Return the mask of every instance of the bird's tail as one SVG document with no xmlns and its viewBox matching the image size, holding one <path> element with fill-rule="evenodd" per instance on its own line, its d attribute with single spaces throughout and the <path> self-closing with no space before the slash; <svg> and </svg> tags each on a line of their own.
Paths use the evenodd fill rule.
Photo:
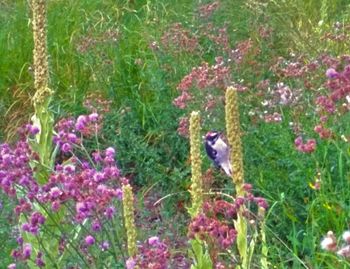
<svg viewBox="0 0 350 269">
<path fill-rule="evenodd" d="M 228 161 L 224 163 L 222 163 L 221 167 L 229 177 L 232 177 L 232 169 L 231 165 L 229 161 Z"/>
</svg>

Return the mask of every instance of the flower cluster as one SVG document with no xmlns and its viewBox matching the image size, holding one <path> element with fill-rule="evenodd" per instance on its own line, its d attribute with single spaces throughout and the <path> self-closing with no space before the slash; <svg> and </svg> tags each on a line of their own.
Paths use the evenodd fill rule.
<svg viewBox="0 0 350 269">
<path fill-rule="evenodd" d="M 34 161 L 38 160 L 38 156 L 32 151 L 26 139 L 28 137 L 38 132 L 37 128 L 31 125 L 27 125 L 19 129 L 19 139 L 15 145 L 11 145 L 6 143 L 0 145 L 0 188 L 8 195 L 12 197 L 16 196 L 17 192 L 16 185 L 20 185 L 23 191 L 27 191 L 32 196 L 37 192 L 39 187 L 33 176 L 33 171 L 30 165 L 30 160 Z M 29 210 L 26 200 L 20 199 L 20 205 L 16 209 L 17 214 Z"/>
<path fill-rule="evenodd" d="M 189 232 L 188 234 L 189 238 L 198 238 L 212 245 L 213 244 L 221 249 L 226 249 L 232 246 L 235 241 L 237 233 L 235 229 L 231 225 L 231 227 L 223 222 L 218 220 L 219 219 L 209 217 L 201 213 L 194 218 L 191 223 L 189 227 Z"/>
<path fill-rule="evenodd" d="M 230 80 L 230 69 L 225 63 L 223 57 L 216 57 L 215 61 L 217 62 L 213 65 L 210 65 L 206 62 L 198 67 L 193 68 L 191 72 L 183 78 L 176 88 L 182 92 L 188 92 L 192 86 L 194 86 L 199 89 L 204 89 L 209 87 L 213 87 L 217 88 L 224 89 Z"/>
<path fill-rule="evenodd" d="M 346 107 L 347 112 L 349 107 L 348 105 L 349 101 L 348 100 L 350 93 L 350 65 L 346 65 L 343 70 L 338 72 L 333 68 L 329 68 L 326 72 L 328 79 L 326 83 L 326 86 L 329 91 L 329 96 L 321 96 L 322 97 L 321 101 L 318 101 L 323 108 L 329 113 L 334 113 L 334 108 L 336 103 L 342 101 L 341 105 Z"/>
<path fill-rule="evenodd" d="M 214 2 L 206 4 L 201 5 L 198 9 L 199 15 L 202 18 L 207 18 L 209 17 L 218 9 L 219 5 L 219 1 L 214 1 Z"/>
<path fill-rule="evenodd" d="M 187 30 L 183 27 L 181 23 L 175 23 L 163 34 L 161 38 L 161 42 L 164 48 L 168 50 L 169 48 L 173 49 L 177 52 L 181 52 L 183 51 L 193 53 L 198 47 L 198 41 L 196 36 L 191 34 L 189 30 Z"/>
<path fill-rule="evenodd" d="M 321 248 L 327 251 L 335 253 L 341 257 L 348 259 L 350 259 L 350 231 L 345 231 L 342 236 L 342 238 L 344 242 L 340 247 L 337 243 L 337 239 L 332 231 L 329 231 L 326 236 L 325 236 L 321 242 Z"/>
<path fill-rule="evenodd" d="M 122 200 L 123 193 L 120 187 L 122 179 L 120 171 L 116 164 L 115 157 L 116 153 L 114 148 L 110 147 L 103 150 L 98 150 L 89 154 L 83 143 L 83 137 L 98 130 L 99 120 L 97 113 L 80 116 L 77 120 L 70 118 L 59 121 L 57 125 L 57 134 L 52 140 L 63 153 L 70 152 L 72 156 L 63 163 L 56 163 L 51 170 L 46 183 L 39 185 L 35 179 L 35 171 L 30 163 L 37 161 L 37 155 L 31 149 L 30 144 L 33 136 L 40 131 L 35 126 L 27 125 L 20 129 L 18 142 L 14 145 L 6 144 L 0 144 L 0 189 L 10 197 L 17 197 L 17 203 L 14 210 L 17 216 L 21 217 L 20 226 L 20 231 L 23 236 L 29 234 L 39 238 L 45 234 L 53 220 L 57 221 L 57 217 L 53 217 L 56 212 L 60 212 L 61 220 L 64 225 L 81 225 L 86 226 L 84 230 L 95 234 L 87 234 L 81 245 L 81 251 L 88 251 L 88 247 L 100 242 L 100 247 L 102 251 L 109 249 L 108 241 L 98 242 L 99 237 L 96 233 L 101 232 L 104 224 L 114 217 L 116 213 L 115 203 Z M 30 259 L 33 251 L 30 243 L 24 243 L 21 236 L 18 240 L 19 247 L 13 251 L 12 255 L 18 262 Z M 66 243 L 71 244 L 64 233 L 56 234 L 60 239 L 59 253 L 51 253 L 51 255 L 62 255 Z M 34 260 L 37 266 L 41 267 L 45 265 L 44 255 L 36 250 L 37 256 Z M 76 134 L 80 132 L 81 135 L 79 139 Z M 82 152 L 87 154 L 83 157 Z"/>
<path fill-rule="evenodd" d="M 316 140 L 314 139 L 308 139 L 305 144 L 301 136 L 298 136 L 295 140 L 295 145 L 297 150 L 304 153 L 311 153 L 315 151 L 316 147 Z"/>
<path fill-rule="evenodd" d="M 252 187 L 250 184 L 244 184 L 244 189 L 246 192 L 244 197 L 237 197 L 234 202 L 231 203 L 221 199 L 210 202 L 204 202 L 202 213 L 193 218 L 189 226 L 188 233 L 189 238 L 198 238 L 221 250 L 225 250 L 232 246 L 236 239 L 237 232 L 233 226 L 233 220 L 237 218 L 237 214 L 239 210 L 244 209 L 244 216 L 248 219 L 254 218 L 254 214 L 248 209 L 251 208 L 251 204 L 255 204 L 259 208 L 266 209 L 268 206 L 266 200 L 261 197 L 256 197 L 251 193 Z"/>
<path fill-rule="evenodd" d="M 157 236 L 153 236 L 146 240 L 143 244 L 138 246 L 138 253 L 135 257 L 131 257 L 127 260 L 126 265 L 127 269 L 139 268 L 160 269 L 165 269 L 169 268 L 169 263 L 170 253 L 167 244 L 163 241 L 160 240 Z"/>
<path fill-rule="evenodd" d="M 74 201 L 75 207 L 75 220 L 81 222 L 88 218 L 92 218 L 97 214 L 103 213 L 104 217 L 111 218 L 115 210 L 112 201 L 115 199 L 121 200 L 122 192 L 118 185 L 118 180 L 120 176 L 120 171 L 116 165 L 114 157 L 116 151 L 112 148 L 108 148 L 102 152 L 95 152 L 93 155 L 94 162 L 90 163 L 73 158 L 70 159 L 70 163 L 65 165 L 57 164 L 54 171 L 51 175 L 48 183 L 43 186 L 44 193 L 38 198 L 41 203 L 50 203 L 53 211 L 58 211 L 61 205 L 70 201 Z"/>
<path fill-rule="evenodd" d="M 63 118 L 56 124 L 55 129 L 57 130 L 57 134 L 54 136 L 53 141 L 63 153 L 68 153 L 72 151 L 74 146 L 81 144 L 82 137 L 90 137 L 97 134 L 101 128 L 101 119 L 100 115 L 95 112 L 88 115 L 83 115 L 79 116 L 76 120 L 73 118 Z"/>
</svg>

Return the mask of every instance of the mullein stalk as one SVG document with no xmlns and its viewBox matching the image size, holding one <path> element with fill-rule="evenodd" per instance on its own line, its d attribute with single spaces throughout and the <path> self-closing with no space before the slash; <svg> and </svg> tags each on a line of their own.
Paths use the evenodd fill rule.
<svg viewBox="0 0 350 269">
<path fill-rule="evenodd" d="M 191 189 L 190 191 L 192 203 L 191 208 L 188 208 L 188 212 L 192 218 L 196 217 L 200 213 L 202 212 L 203 200 L 203 192 L 202 169 L 201 171 L 202 164 L 202 160 L 200 150 L 201 146 L 200 129 L 201 131 L 200 120 L 200 116 L 199 112 L 193 111 L 190 116 L 190 125 L 189 129 L 190 137 L 190 148 L 191 170 Z M 196 269 L 209 268 L 213 268 L 213 267 L 210 255 L 210 246 L 206 245 L 200 238 L 189 240 L 192 248 L 192 255 L 195 261 L 190 268 Z"/>
<path fill-rule="evenodd" d="M 134 216 L 134 200 L 132 191 L 132 187 L 128 184 L 122 186 L 123 194 L 123 209 L 125 226 L 127 237 L 127 245 L 129 257 L 135 257 L 137 253 L 136 242 L 136 232 Z"/>
<path fill-rule="evenodd" d="M 39 132 L 36 136 L 34 141 L 30 141 L 33 151 L 37 153 L 39 158 L 39 162 L 31 162 L 33 169 L 35 178 L 40 185 L 48 182 L 49 174 L 53 167 L 52 156 L 53 115 L 49 108 L 50 103 L 53 92 L 48 86 L 49 76 L 47 44 L 46 17 L 46 0 L 30 0 L 30 4 L 33 16 L 32 23 L 34 45 L 33 54 L 34 83 L 35 93 L 32 99 L 35 113 L 32 117 L 32 124 L 39 128 Z M 52 226 L 51 220 L 45 209 L 39 203 L 33 202 L 33 208 L 43 214 L 46 218 L 45 227 L 49 232 L 42 230 L 39 235 L 33 236 L 28 233 L 22 233 L 24 240 L 32 245 L 33 256 L 44 250 L 44 257 L 46 265 L 50 268 L 60 268 L 57 264 L 56 258 L 58 254 L 59 238 L 52 238 L 52 234 L 60 234 L 58 227 Z M 58 213 L 52 214 L 59 224 L 64 213 L 62 209 Z M 37 266 L 32 260 L 27 263 L 30 268 L 37 268 Z M 20 219 L 20 225 L 26 221 L 23 214 Z M 52 260 L 47 258 L 52 256 Z M 22 193 L 23 197 L 26 194 Z"/>
<path fill-rule="evenodd" d="M 32 148 L 39 154 L 39 164 L 36 165 L 36 178 L 39 183 L 43 184 L 47 182 L 50 169 L 53 164 L 51 160 L 53 127 L 53 115 L 49 108 L 50 103 L 53 92 L 48 86 L 49 78 L 48 58 L 47 47 L 46 15 L 46 0 L 31 0 L 31 4 L 33 15 L 33 22 L 32 20 L 34 47 L 33 51 L 34 79 L 35 94 L 32 99 L 35 111 L 32 120 L 33 124 L 39 128 L 40 132 L 37 134 L 35 143 Z"/>
<path fill-rule="evenodd" d="M 235 186 L 237 198 L 245 196 L 244 183 L 243 155 L 242 150 L 241 135 L 239 115 L 237 91 L 234 87 L 227 87 L 225 99 L 226 101 L 225 111 L 226 119 L 226 127 L 228 142 L 230 146 L 230 160 L 233 172 L 232 175 L 232 179 Z M 247 237 L 247 221 L 243 214 L 244 207 L 237 213 L 237 219 L 234 223 L 237 231 L 237 246 L 242 265 L 238 268 L 245 269 L 250 269 L 250 264 L 249 253 Z"/>
<path fill-rule="evenodd" d="M 192 207 L 188 210 L 191 216 L 194 217 L 199 214 L 202 208 L 203 202 L 203 191 L 202 174 L 201 170 L 202 162 L 200 150 L 201 143 L 200 136 L 200 129 L 201 131 L 200 122 L 200 117 L 199 112 L 192 112 L 190 118 L 190 147 L 191 169 L 191 191 L 190 191 L 192 199 Z"/>
</svg>

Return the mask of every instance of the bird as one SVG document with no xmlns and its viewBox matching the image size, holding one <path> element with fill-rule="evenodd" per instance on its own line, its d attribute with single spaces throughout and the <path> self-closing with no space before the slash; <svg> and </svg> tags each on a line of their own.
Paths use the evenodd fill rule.
<svg viewBox="0 0 350 269">
<path fill-rule="evenodd" d="M 225 142 L 223 138 L 223 134 L 221 132 L 213 131 L 209 131 L 205 136 L 204 138 L 205 142 L 205 146 L 206 152 L 208 156 L 214 163 L 217 167 L 221 167 L 228 176 L 231 177 L 232 175 L 232 169 L 230 161 L 230 149 L 226 142 Z"/>
</svg>

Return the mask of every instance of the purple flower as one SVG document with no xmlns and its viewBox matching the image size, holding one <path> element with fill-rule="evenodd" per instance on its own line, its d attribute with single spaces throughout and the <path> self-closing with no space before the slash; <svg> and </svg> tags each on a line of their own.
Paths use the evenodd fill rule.
<svg viewBox="0 0 350 269">
<path fill-rule="evenodd" d="M 105 212 L 105 216 L 109 219 L 113 218 L 113 214 L 114 215 L 116 210 L 115 209 L 113 206 L 109 206 L 111 207 L 106 208 Z"/>
<path fill-rule="evenodd" d="M 69 141 L 69 142 L 73 143 L 77 143 L 78 140 L 76 135 L 72 133 L 68 133 L 67 137 Z"/>
<path fill-rule="evenodd" d="M 119 188 L 115 190 L 115 195 L 117 199 L 121 201 L 123 197 L 123 191 Z"/>
<path fill-rule="evenodd" d="M 98 220 L 94 220 L 92 223 L 92 229 L 94 232 L 98 232 L 101 231 L 101 224 Z"/>
<path fill-rule="evenodd" d="M 42 254 L 43 253 L 39 252 L 35 260 L 36 265 L 40 268 L 43 267 L 45 267 L 45 264 L 43 260 L 42 259 Z"/>
<path fill-rule="evenodd" d="M 25 244 L 24 245 L 23 250 L 22 255 L 23 253 L 23 259 L 29 259 L 31 255 L 32 251 L 32 247 L 31 244 L 27 243 Z"/>
<path fill-rule="evenodd" d="M 85 128 L 88 121 L 88 118 L 84 115 L 80 115 L 77 119 L 77 121 L 75 125 L 75 128 L 79 131 L 85 130 L 83 129 Z"/>
<path fill-rule="evenodd" d="M 39 133 L 40 131 L 40 130 L 37 126 L 31 125 L 29 129 L 29 131 L 31 135 L 35 135 Z"/>
<path fill-rule="evenodd" d="M 104 241 L 100 246 L 101 250 L 104 251 L 108 250 L 110 246 L 108 242 L 106 241 Z"/>
<path fill-rule="evenodd" d="M 28 223 L 24 223 L 22 226 L 22 230 L 28 232 L 30 231 L 30 225 Z"/>
<path fill-rule="evenodd" d="M 71 151 L 72 150 L 72 146 L 68 143 L 64 143 L 61 148 L 62 152 L 66 153 Z"/>
<path fill-rule="evenodd" d="M 16 240 L 19 245 L 22 245 L 23 243 L 23 238 L 21 236 L 16 239 Z"/>
<path fill-rule="evenodd" d="M 88 246 L 89 246 L 93 245 L 95 242 L 95 238 L 93 236 L 89 235 L 87 237 L 86 235 L 85 242 Z"/>
<path fill-rule="evenodd" d="M 338 77 L 339 73 L 333 68 L 329 68 L 328 70 L 327 68 L 326 75 L 327 77 L 333 79 L 331 78 L 335 78 Z"/>
</svg>

